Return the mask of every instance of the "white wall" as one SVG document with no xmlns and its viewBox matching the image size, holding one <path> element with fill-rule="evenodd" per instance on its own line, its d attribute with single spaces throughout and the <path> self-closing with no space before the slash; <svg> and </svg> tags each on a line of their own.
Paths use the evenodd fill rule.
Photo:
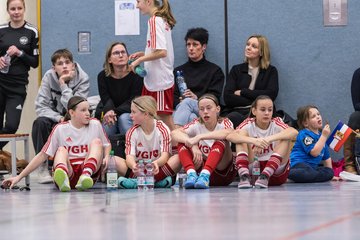
<svg viewBox="0 0 360 240">
<path fill-rule="evenodd" d="M 34 105 L 35 98 L 37 94 L 38 89 L 39 79 L 38 69 L 31 69 L 29 79 L 29 83 L 27 93 L 28 93 L 22 114 L 20 126 L 17 133 L 27 133 L 31 134 L 32 123 L 36 117 Z M 26 1 L 25 19 L 29 22 L 38 27 L 37 18 L 37 1 L 32 0 L 30 1 Z M 0 0 L 0 22 L 1 24 L 9 21 L 9 16 L 6 10 L 6 0 Z M 23 158 L 23 144 L 17 143 L 18 152 L 17 157 L 19 158 Z M 34 157 L 34 151 L 32 142 L 30 136 L 30 158 Z M 9 151 L 10 151 L 10 146 L 9 144 L 3 149 Z"/>
</svg>

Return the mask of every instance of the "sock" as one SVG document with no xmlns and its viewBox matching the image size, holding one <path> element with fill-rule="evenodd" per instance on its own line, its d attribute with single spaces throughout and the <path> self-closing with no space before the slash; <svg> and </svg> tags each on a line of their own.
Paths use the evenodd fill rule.
<svg viewBox="0 0 360 240">
<path fill-rule="evenodd" d="M 168 176 L 174 176 L 175 174 L 175 173 L 171 167 L 166 162 L 166 164 L 159 168 L 159 173 L 154 176 L 155 182 L 162 180 Z"/>
<path fill-rule="evenodd" d="M 215 141 L 213 145 L 212 146 L 207 159 L 205 163 L 205 165 L 203 169 L 208 170 L 209 174 L 211 174 L 216 168 L 216 167 L 221 159 L 222 159 L 224 151 L 225 151 L 225 143 L 221 141 Z"/>
<path fill-rule="evenodd" d="M 235 167 L 239 174 L 239 176 L 243 175 L 244 174 L 249 174 L 249 165 L 248 154 L 245 152 L 238 152 L 235 161 Z"/>
<path fill-rule="evenodd" d="M 191 150 L 187 148 L 184 144 L 180 143 L 178 145 L 178 153 L 181 163 L 185 170 L 186 171 L 190 169 L 195 169 L 195 167 L 193 161 L 193 156 Z"/>
<path fill-rule="evenodd" d="M 194 170 L 196 169 L 190 169 L 186 171 L 186 174 L 189 175 L 191 173 L 195 173 L 197 175 L 196 171 Z"/>
<path fill-rule="evenodd" d="M 209 175 L 211 174 L 208 170 L 204 169 L 200 172 L 200 174 L 204 174 Z"/>
<path fill-rule="evenodd" d="M 267 163 L 262 173 L 263 174 L 264 174 L 269 178 L 271 177 L 276 170 L 280 165 L 282 160 L 282 158 L 279 154 L 275 153 L 273 153 Z"/>
<path fill-rule="evenodd" d="M 84 166 L 82 173 L 83 174 L 90 176 L 96 171 L 97 167 L 97 160 L 95 158 L 91 157 L 92 158 L 88 158 Z"/>
<path fill-rule="evenodd" d="M 67 164 L 62 163 L 58 163 L 55 167 L 54 170 L 59 169 L 61 169 L 65 171 L 68 176 L 68 169 L 66 165 Z"/>
</svg>

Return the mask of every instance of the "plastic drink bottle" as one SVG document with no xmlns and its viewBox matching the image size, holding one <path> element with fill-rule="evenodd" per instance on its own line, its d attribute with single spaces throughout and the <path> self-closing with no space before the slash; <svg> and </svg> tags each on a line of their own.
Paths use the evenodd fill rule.
<svg viewBox="0 0 360 240">
<path fill-rule="evenodd" d="M 113 150 L 111 150 L 110 154 L 106 176 L 107 182 L 107 189 L 110 190 L 116 190 L 118 186 L 117 185 L 118 174 L 117 173 L 115 159 Z"/>
</svg>

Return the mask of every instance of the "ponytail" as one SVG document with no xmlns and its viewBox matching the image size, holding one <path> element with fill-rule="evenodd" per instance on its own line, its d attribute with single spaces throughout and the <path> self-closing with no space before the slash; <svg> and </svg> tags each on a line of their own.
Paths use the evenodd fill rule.
<svg viewBox="0 0 360 240">
<path fill-rule="evenodd" d="M 172 13 L 170 5 L 168 0 L 162 0 L 162 6 L 160 3 L 161 1 L 159 0 L 154 0 L 155 5 L 157 8 L 157 12 L 156 10 L 155 15 L 160 17 L 164 18 L 169 25 L 170 25 L 171 29 L 175 26 L 176 22 L 176 21 Z"/>
</svg>

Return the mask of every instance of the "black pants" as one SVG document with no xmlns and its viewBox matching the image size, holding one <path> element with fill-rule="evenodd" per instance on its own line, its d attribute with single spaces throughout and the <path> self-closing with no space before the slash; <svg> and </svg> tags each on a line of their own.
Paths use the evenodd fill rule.
<svg viewBox="0 0 360 240">
<path fill-rule="evenodd" d="M 348 126 L 354 130 L 359 129 L 360 129 L 360 111 L 356 111 L 352 113 L 349 118 L 348 125 Z"/>
<path fill-rule="evenodd" d="M 57 123 L 49 118 L 45 117 L 39 117 L 33 122 L 32 131 L 32 139 L 34 147 L 35 153 L 39 153 L 47 141 L 47 140 L 50 135 L 53 128 Z"/>
<path fill-rule="evenodd" d="M 19 126 L 24 102 L 26 98 L 26 93 L 22 94 L 14 93 L 9 92 L 0 87 L 0 134 L 15 134 Z M 8 143 L 6 142 L 0 142 L 0 151 Z M 5 124 L 4 121 L 4 116 L 5 118 Z"/>
<path fill-rule="evenodd" d="M 225 116 L 230 119 L 233 124 L 234 128 L 238 127 L 249 115 L 249 109 L 234 109 L 234 110 L 230 112 Z"/>
<path fill-rule="evenodd" d="M 329 181 L 333 178 L 334 174 L 333 169 L 326 167 L 319 166 L 317 169 L 312 168 L 311 166 L 305 163 L 299 163 L 294 166 L 290 168 L 290 172 L 289 173 L 288 178 L 298 183 L 307 183 L 322 182 Z"/>
</svg>

